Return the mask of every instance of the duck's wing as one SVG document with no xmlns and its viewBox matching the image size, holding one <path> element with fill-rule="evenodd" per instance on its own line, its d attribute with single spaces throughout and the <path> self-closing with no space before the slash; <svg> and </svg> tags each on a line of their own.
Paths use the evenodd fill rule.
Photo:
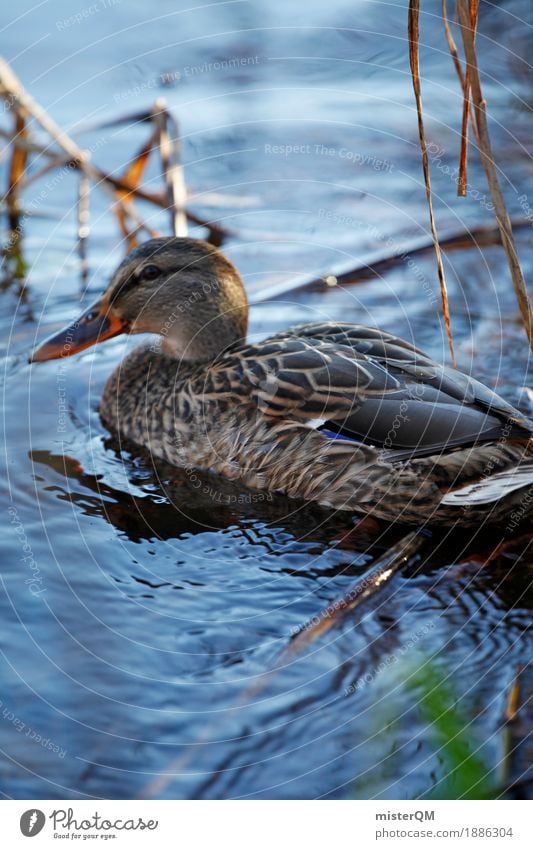
<svg viewBox="0 0 533 849">
<path fill-rule="evenodd" d="M 483 384 L 453 369 L 439 365 L 409 343 L 376 329 L 359 326 L 327 323 L 297 327 L 241 351 L 239 370 L 252 398 L 264 415 L 301 421 L 311 420 L 329 434 L 362 440 L 395 451 L 407 449 L 422 454 L 453 447 L 519 436 L 527 439 L 533 432 L 533 423 Z"/>
</svg>

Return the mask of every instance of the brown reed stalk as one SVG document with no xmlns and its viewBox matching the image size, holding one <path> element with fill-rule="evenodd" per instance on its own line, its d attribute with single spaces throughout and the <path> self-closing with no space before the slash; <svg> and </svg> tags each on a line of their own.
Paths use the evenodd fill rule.
<svg viewBox="0 0 533 849">
<path fill-rule="evenodd" d="M 121 199 L 126 206 L 130 204 L 133 197 L 138 196 L 138 189 L 148 164 L 153 147 L 157 142 L 158 132 L 156 127 L 148 139 L 141 147 L 128 166 L 120 181 L 115 181 L 117 197 Z M 138 245 L 138 228 L 130 228 L 127 214 L 122 206 L 117 204 L 112 207 L 116 216 L 119 228 L 126 242 L 129 252 Z"/>
<path fill-rule="evenodd" d="M 410 0 L 408 20 L 409 57 L 417 111 L 419 137 L 425 186 L 429 213 L 430 224 L 435 250 L 442 305 L 443 316 L 453 365 L 456 366 L 456 361 L 452 335 L 448 296 L 441 251 L 434 216 L 428 154 L 424 126 L 419 63 L 419 42 L 420 38 L 419 17 L 419 0 Z"/>
<path fill-rule="evenodd" d="M 28 156 L 28 152 L 23 148 L 14 145 L 12 151 L 8 177 L 8 184 L 5 198 L 9 217 L 9 226 L 12 232 L 18 231 L 20 209 L 18 197 L 20 185 L 26 166 Z M 16 113 L 15 117 L 14 136 L 22 139 L 26 139 L 27 133 L 26 121 L 23 115 Z"/>
<path fill-rule="evenodd" d="M 178 128 L 167 109 L 165 99 L 159 98 L 154 105 L 153 116 L 158 132 L 158 143 L 164 179 L 166 185 L 167 207 L 170 214 L 171 230 L 174 236 L 184 237 L 188 236 L 187 219 L 185 214 L 186 194 L 186 187 L 181 159 L 181 154 Z"/>
<path fill-rule="evenodd" d="M 444 25 L 445 33 L 449 49 L 461 87 L 464 89 L 464 85 L 465 79 L 458 53 L 457 47 L 455 42 L 449 22 L 449 19 L 447 11 L 447 0 L 442 0 L 442 14 Z"/>
<path fill-rule="evenodd" d="M 471 94 L 470 73 L 469 65 L 467 64 L 464 76 L 463 85 L 463 107 L 461 133 L 461 144 L 459 166 L 458 187 L 457 192 L 459 196 L 465 197 L 467 189 L 467 171 L 468 149 L 468 132 Z M 474 42 L 476 33 L 478 14 L 479 0 L 470 0 L 470 23 L 472 30 Z"/>
<path fill-rule="evenodd" d="M 87 280 L 89 270 L 87 252 L 87 241 L 89 233 L 90 205 L 90 183 L 88 177 L 80 171 L 77 213 L 78 217 L 78 252 L 80 257 L 81 267 L 81 275 L 84 282 Z"/>
<path fill-rule="evenodd" d="M 473 112 L 479 140 L 478 147 L 490 190 L 503 246 L 506 253 L 514 288 L 522 319 L 531 349 L 533 350 L 533 311 L 528 295 L 514 239 L 510 220 L 498 178 L 488 129 L 487 106 L 482 91 L 475 42 L 475 22 L 474 13 L 477 8 L 477 0 L 458 0 L 457 7 L 460 27 L 470 82 L 473 104 Z"/>
<path fill-rule="evenodd" d="M 14 113 L 18 123 L 13 134 L 0 130 L 0 136 L 7 138 L 13 148 L 13 167 L 6 197 L 8 208 L 14 212 L 21 189 L 54 168 L 67 165 L 82 173 L 110 196 L 121 231 L 130 246 L 135 242 L 137 233 L 143 230 L 150 236 L 158 235 L 139 214 L 132 202 L 135 198 L 172 210 L 172 233 L 186 234 L 186 218 L 208 229 L 208 240 L 219 246 L 229 233 L 224 228 L 185 209 L 186 190 L 179 153 L 179 137 L 176 123 L 166 107 L 163 114 L 164 125 L 159 126 L 157 136 L 141 157 L 137 156 L 124 177 L 116 177 L 92 164 L 89 153 L 81 148 L 48 114 L 26 90 L 7 62 L 0 57 L 0 93 Z M 143 172 L 152 148 L 156 143 L 160 149 L 165 183 L 165 192 L 151 192 L 141 188 L 138 172 Z M 53 143 L 45 146 L 30 142 L 27 137 L 27 118 L 33 118 L 48 135 Z M 135 121 L 154 121 L 154 109 L 107 121 L 108 126 Z M 29 153 L 44 155 L 48 160 L 36 174 L 28 175 L 24 172 Z M 19 163 L 25 166 L 20 170 Z"/>
</svg>

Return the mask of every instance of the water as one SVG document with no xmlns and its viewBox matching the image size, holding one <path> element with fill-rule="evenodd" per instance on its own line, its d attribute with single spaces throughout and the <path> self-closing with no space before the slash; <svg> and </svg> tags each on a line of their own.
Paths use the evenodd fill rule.
<svg viewBox="0 0 533 849">
<path fill-rule="evenodd" d="M 119 449 L 100 422 L 97 410 L 103 383 L 132 340 L 115 340 L 61 364 L 27 365 L 36 338 L 78 314 L 81 300 L 101 290 L 124 251 L 105 196 L 93 190 L 88 291 L 84 293 L 75 243 L 76 180 L 65 172 L 55 181 L 52 173 L 27 189 L 24 252 L 28 268 L 26 288 L 5 278 L 1 316 L 4 362 L 3 525 L 0 729 L 0 792 L 14 798 L 129 798 L 137 796 L 232 798 L 413 798 L 441 787 L 447 768 L 406 681 L 406 669 L 428 657 L 449 682 L 496 782 L 502 779 L 503 718 L 508 688 L 531 652 L 527 528 L 520 527 L 511 546 L 491 557 L 499 535 L 435 534 L 381 595 L 264 680 L 297 629 L 346 591 L 403 532 L 369 522 L 356 528 L 354 517 L 274 496 L 259 495 L 215 478 L 196 479 Z M 32 94 L 69 130 L 141 108 L 163 94 L 180 121 L 191 208 L 232 231 L 223 248 L 241 269 L 250 293 L 298 275 L 312 275 L 380 248 L 385 253 L 428 232 L 405 38 L 406 2 L 277 3 L 235 2 L 185 9 L 187 4 L 159 3 L 155 15 L 133 0 L 98 5 L 96 13 L 57 0 L 4 12 L 6 55 Z M 458 361 L 527 412 L 528 354 L 501 248 L 477 247 L 445 255 Z M 381 326 L 412 339 L 439 359 L 447 358 L 433 257 L 416 254 L 380 275 L 351 286 L 308 292 L 253 306 L 251 332 L 254 339 L 298 321 L 342 318 Z M 479 45 L 496 155 L 511 214 L 523 218 L 531 189 L 527 1 L 482 7 Z M 423 88 L 438 224 L 442 231 L 492 223 L 483 175 L 474 153 L 469 168 L 469 198 L 457 200 L 451 171 L 457 163 L 461 100 L 434 3 L 423 13 Z M 146 137 L 145 124 L 77 134 L 98 165 L 120 170 Z M 530 227 L 516 231 L 526 279 L 533 273 Z M 147 206 L 142 211 L 153 226 L 166 233 L 166 217 Z M 147 179 L 159 186 L 155 163 Z"/>
</svg>

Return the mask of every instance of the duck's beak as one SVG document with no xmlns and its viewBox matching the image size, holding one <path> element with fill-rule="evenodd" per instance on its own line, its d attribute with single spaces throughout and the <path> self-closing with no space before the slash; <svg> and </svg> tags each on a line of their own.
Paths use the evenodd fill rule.
<svg viewBox="0 0 533 849">
<path fill-rule="evenodd" d="M 35 349 L 28 362 L 38 362 L 70 356 L 79 352 L 95 344 L 118 335 L 129 330 L 128 322 L 121 318 L 113 308 L 109 306 L 107 299 L 103 297 L 86 310 L 74 323 L 51 336 Z"/>
</svg>

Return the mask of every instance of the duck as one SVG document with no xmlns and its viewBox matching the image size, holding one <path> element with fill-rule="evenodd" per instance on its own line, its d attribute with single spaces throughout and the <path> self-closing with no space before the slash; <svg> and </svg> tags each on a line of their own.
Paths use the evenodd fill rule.
<svg viewBox="0 0 533 849">
<path fill-rule="evenodd" d="M 76 321 L 48 338 L 33 351 L 31 363 L 67 357 L 120 334 L 152 334 L 125 357 L 105 382 L 99 413 L 106 428 L 140 449 L 178 468 L 222 475 L 254 490 L 264 490 L 391 522 L 476 525 L 483 521 L 503 521 L 533 502 L 533 421 L 485 385 L 452 367 L 439 364 L 413 344 L 376 327 L 332 321 L 298 325 L 257 342 L 247 340 L 249 306 L 243 281 L 236 267 L 221 251 L 204 241 L 181 237 L 149 238 L 129 253 L 117 268 L 106 291 Z"/>
</svg>

